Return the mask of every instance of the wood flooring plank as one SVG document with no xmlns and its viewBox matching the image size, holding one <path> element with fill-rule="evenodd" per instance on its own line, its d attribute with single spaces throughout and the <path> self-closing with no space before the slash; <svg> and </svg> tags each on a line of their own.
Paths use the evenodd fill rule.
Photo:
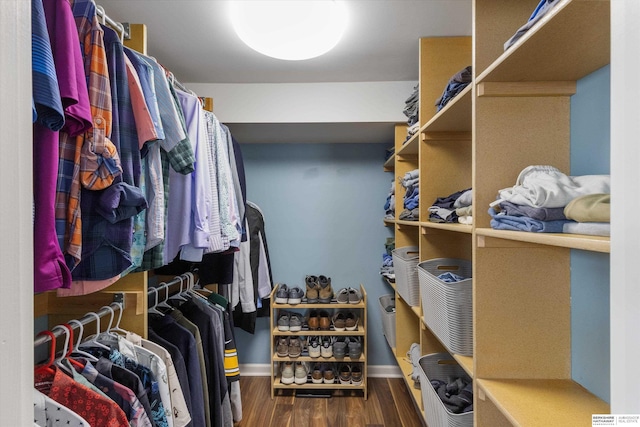
<svg viewBox="0 0 640 427">
<path fill-rule="evenodd" d="M 276 403 L 273 413 L 272 417 L 269 423 L 264 425 L 269 425 L 275 427 L 289 427 L 292 416 L 293 408 L 293 404 L 289 403 Z"/>
<path fill-rule="evenodd" d="M 377 392 L 381 407 L 385 409 L 383 413 L 384 420 L 383 424 L 387 427 L 403 427 L 401 421 L 397 412 L 395 409 L 395 404 L 388 381 L 382 381 L 376 384 Z M 386 408 L 393 408 L 393 410 L 389 410 Z"/>
<path fill-rule="evenodd" d="M 425 425 L 421 415 L 415 407 L 413 400 L 402 379 L 368 378 L 369 398 L 365 401 L 361 393 L 353 393 L 343 390 L 335 390 L 332 398 L 302 398 L 295 396 L 293 389 L 277 389 L 275 397 L 271 400 L 270 377 L 242 377 L 240 383 L 243 408 L 243 419 L 235 427 L 389 427 L 420 427 Z"/>
<path fill-rule="evenodd" d="M 416 406 L 408 390 L 405 382 L 401 379 L 389 379 L 388 381 L 395 404 L 395 406 L 401 420 L 402 426 L 407 427 L 422 427 L 424 424 L 421 419 L 417 419 L 416 414 L 422 417 L 422 415 Z"/>
</svg>

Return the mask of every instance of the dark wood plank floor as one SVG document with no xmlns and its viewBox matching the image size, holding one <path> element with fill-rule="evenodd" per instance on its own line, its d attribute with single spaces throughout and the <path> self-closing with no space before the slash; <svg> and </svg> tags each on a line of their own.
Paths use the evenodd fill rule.
<svg viewBox="0 0 640 427">
<path fill-rule="evenodd" d="M 424 422 L 402 378 L 369 378 L 368 399 L 364 400 L 362 393 L 355 395 L 341 395 L 337 392 L 330 398 L 312 398 L 295 396 L 292 390 L 277 390 L 276 397 L 271 399 L 269 377 L 242 377 L 240 382 L 243 411 L 243 420 L 236 427 L 425 427 Z"/>
</svg>

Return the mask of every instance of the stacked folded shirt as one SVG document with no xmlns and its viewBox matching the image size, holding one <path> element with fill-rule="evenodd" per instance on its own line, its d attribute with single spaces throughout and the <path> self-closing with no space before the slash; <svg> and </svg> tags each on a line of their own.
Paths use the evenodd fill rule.
<svg viewBox="0 0 640 427">
<path fill-rule="evenodd" d="M 396 183 L 392 182 L 390 190 L 386 200 L 385 207 L 384 205 L 385 213 L 385 219 L 395 219 L 395 184 Z"/>
<path fill-rule="evenodd" d="M 472 188 L 462 190 L 445 197 L 438 197 L 429 208 L 429 221 L 439 223 L 453 223 L 472 224 Z"/>
<path fill-rule="evenodd" d="M 438 112 L 452 99 L 456 96 L 467 86 L 472 82 L 472 66 L 467 66 L 452 76 L 448 82 L 441 97 L 435 102 Z"/>
<path fill-rule="evenodd" d="M 568 176 L 551 166 L 529 166 L 522 171 L 516 181 L 516 185 L 499 191 L 498 200 L 488 209 L 491 216 L 491 227 L 495 229 L 553 233 L 574 233 L 596 235 L 609 235 L 610 209 L 610 175 L 594 175 Z"/>
<path fill-rule="evenodd" d="M 404 210 L 399 214 L 399 219 L 403 220 L 418 221 L 419 219 L 419 168 L 406 173 L 400 180 L 401 185 L 405 188 L 404 202 L 403 204 Z"/>
<path fill-rule="evenodd" d="M 525 34 L 551 10 L 552 10 L 554 6 L 561 2 L 557 0 L 541 0 L 538 4 L 534 10 L 526 23 L 521 26 L 511 38 L 504 43 L 504 50 L 508 49 L 514 44 Z"/>
<path fill-rule="evenodd" d="M 407 121 L 408 127 L 418 123 L 419 102 L 419 85 L 416 85 L 410 97 L 406 99 L 405 103 L 405 107 L 403 110 L 403 112 L 408 119 Z"/>
<path fill-rule="evenodd" d="M 395 248 L 395 238 L 387 238 L 385 245 L 385 253 L 383 253 L 383 260 L 382 265 L 380 269 L 380 274 L 389 280 L 395 283 L 395 276 L 393 263 L 392 252 Z"/>
</svg>

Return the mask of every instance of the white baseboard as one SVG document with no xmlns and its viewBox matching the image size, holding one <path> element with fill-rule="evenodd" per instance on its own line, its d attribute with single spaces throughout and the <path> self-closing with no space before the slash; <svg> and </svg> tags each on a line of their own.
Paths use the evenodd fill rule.
<svg viewBox="0 0 640 427">
<path fill-rule="evenodd" d="M 400 369 L 397 365 L 368 365 L 368 377 L 391 378 L 402 378 L 402 373 Z M 271 375 L 270 364 L 239 364 L 241 376 L 265 376 L 267 377 Z"/>
</svg>

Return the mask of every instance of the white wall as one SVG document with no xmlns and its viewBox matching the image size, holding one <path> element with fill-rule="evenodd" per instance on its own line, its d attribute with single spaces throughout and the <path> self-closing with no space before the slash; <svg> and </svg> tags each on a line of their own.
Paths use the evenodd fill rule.
<svg viewBox="0 0 640 427">
<path fill-rule="evenodd" d="M 184 84 L 200 96 L 213 97 L 216 115 L 223 123 L 295 123 L 392 122 L 407 122 L 407 117 L 401 112 L 406 100 L 411 94 L 416 81 L 397 81 L 390 82 L 301 83 L 269 84 L 208 84 L 190 83 Z"/>
<path fill-rule="evenodd" d="M 640 414 L 640 408 L 640 333 L 640 275 L 637 268 L 640 257 L 640 222 L 636 219 L 640 208 L 639 190 L 640 186 L 640 144 L 637 139 L 640 134 L 640 83 L 637 78 L 640 67 L 640 57 L 638 49 L 640 45 L 640 3 L 636 0 L 612 0 L 611 5 L 611 21 L 612 41 L 611 64 L 611 157 L 612 202 L 611 261 L 611 294 L 610 299 L 611 323 L 611 412 L 615 414 Z"/>
<path fill-rule="evenodd" d="M 33 423 L 32 389 L 33 385 L 33 287 L 32 180 L 31 87 L 31 37 L 30 12 L 31 2 L 22 0 L 3 0 L 0 9 L 0 27 L 2 31 L 0 38 L 0 116 L 1 130 L 0 149 L 5 157 L 0 172 L 1 191 L 0 197 L 4 204 L 0 221 L 0 269 L 2 275 L 0 311 L 0 426 L 27 426 Z"/>
</svg>

